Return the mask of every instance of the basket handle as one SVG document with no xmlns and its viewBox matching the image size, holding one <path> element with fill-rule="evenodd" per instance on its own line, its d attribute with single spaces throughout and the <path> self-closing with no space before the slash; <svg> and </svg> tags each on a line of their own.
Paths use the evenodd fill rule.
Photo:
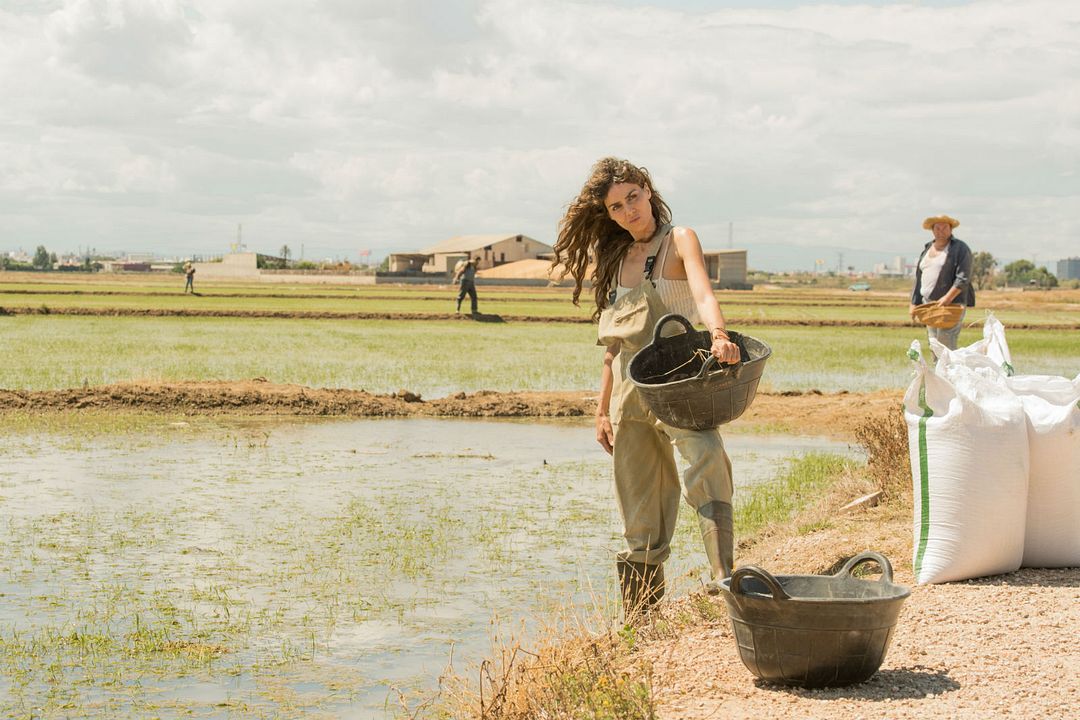
<svg viewBox="0 0 1080 720">
<path fill-rule="evenodd" d="M 865 551 L 849 559 L 840 570 L 833 577 L 850 576 L 854 569 L 859 566 L 868 562 L 875 562 L 880 566 L 882 573 L 881 582 L 892 583 L 893 579 L 893 569 L 889 560 L 884 556 L 879 553 L 871 551 Z"/>
<path fill-rule="evenodd" d="M 710 354 L 709 358 L 705 362 L 695 379 L 702 379 L 709 373 L 719 365 L 721 364 L 718 358 L 714 355 Z M 726 363 L 721 366 L 719 370 L 726 371 L 730 371 L 739 365 L 741 361 L 728 364 Z"/>
<path fill-rule="evenodd" d="M 741 586 L 742 580 L 749 576 L 759 580 L 769 587 L 775 600 L 786 600 L 791 598 L 771 573 L 757 566 L 750 565 L 739 568 L 732 574 L 729 585 L 732 594 L 744 594 Z"/>
<path fill-rule="evenodd" d="M 669 322 L 674 321 L 681 323 L 685 328 L 687 333 L 691 333 L 695 330 L 688 319 L 681 315 L 674 313 L 669 313 L 658 320 L 654 328 L 653 343 L 657 343 L 660 339 L 663 326 Z"/>
</svg>

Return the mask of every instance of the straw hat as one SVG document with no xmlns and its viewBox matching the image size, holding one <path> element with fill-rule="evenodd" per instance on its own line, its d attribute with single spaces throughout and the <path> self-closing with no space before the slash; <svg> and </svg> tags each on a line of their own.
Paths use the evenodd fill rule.
<svg viewBox="0 0 1080 720">
<path fill-rule="evenodd" d="M 935 224 L 942 222 L 948 223 L 951 228 L 955 229 L 960 224 L 959 221 L 947 215 L 941 214 L 943 215 L 929 217 L 924 220 L 922 225 L 923 229 L 931 230 Z"/>
</svg>

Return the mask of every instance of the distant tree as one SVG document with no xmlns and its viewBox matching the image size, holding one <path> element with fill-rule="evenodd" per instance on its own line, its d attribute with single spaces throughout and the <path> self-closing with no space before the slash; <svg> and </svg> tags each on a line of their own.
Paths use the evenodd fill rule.
<svg viewBox="0 0 1080 720">
<path fill-rule="evenodd" d="M 1049 272 L 1045 266 L 1037 267 L 1031 262 L 1027 260 L 1018 260 L 1005 266 L 1004 270 L 1008 283 L 1016 285 L 1034 285 L 1047 288 L 1055 287 L 1059 284 L 1056 276 Z"/>
<path fill-rule="evenodd" d="M 1029 280 L 1029 283 L 1034 282 L 1038 287 L 1047 288 L 1052 288 L 1058 286 L 1058 281 L 1055 275 L 1049 272 L 1045 266 L 1036 269 Z"/>
<path fill-rule="evenodd" d="M 35 269 L 42 270 L 51 270 L 53 262 L 47 249 L 43 246 L 39 245 L 36 250 L 34 257 L 31 264 Z"/>
<path fill-rule="evenodd" d="M 288 245 L 283 245 L 280 250 L 279 253 L 283 260 L 287 263 L 291 255 L 291 250 Z"/>
<path fill-rule="evenodd" d="M 984 289 L 992 286 L 997 262 L 995 258 L 988 252 L 979 251 L 973 254 L 972 259 L 972 281 L 976 289 Z"/>
<path fill-rule="evenodd" d="M 1035 270 L 1034 264 L 1026 259 L 1021 259 L 1008 264 L 1003 269 L 1008 283 L 1016 285 L 1027 284 Z"/>
</svg>

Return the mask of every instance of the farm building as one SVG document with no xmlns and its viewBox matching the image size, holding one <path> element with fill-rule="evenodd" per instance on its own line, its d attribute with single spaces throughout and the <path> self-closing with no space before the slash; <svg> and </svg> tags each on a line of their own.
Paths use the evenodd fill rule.
<svg viewBox="0 0 1080 720">
<path fill-rule="evenodd" d="M 469 257 L 480 258 L 479 269 L 485 269 L 525 259 L 534 259 L 554 252 L 551 246 L 524 235 L 465 235 L 454 237 L 426 249 L 411 253 L 394 253 L 389 256 L 389 272 L 451 273 L 459 261 Z"/>
<path fill-rule="evenodd" d="M 703 251 L 707 273 L 715 288 L 722 289 L 753 289 L 747 280 L 747 250 Z M 561 268 L 552 269 L 550 255 L 546 254 L 540 258 L 520 260 L 513 263 L 502 264 L 490 269 L 482 270 L 477 276 L 493 282 L 510 279 L 520 280 L 525 279 L 541 280 L 567 285 L 572 283 L 570 276 Z M 586 271 L 586 278 L 590 277 L 593 270 L 591 264 Z M 589 285 L 588 278 L 585 285 Z"/>
<path fill-rule="evenodd" d="M 707 271 L 710 278 L 717 287 L 728 289 L 750 289 L 747 280 L 747 251 L 743 249 L 726 249 L 724 250 L 707 250 L 703 252 Z"/>
</svg>

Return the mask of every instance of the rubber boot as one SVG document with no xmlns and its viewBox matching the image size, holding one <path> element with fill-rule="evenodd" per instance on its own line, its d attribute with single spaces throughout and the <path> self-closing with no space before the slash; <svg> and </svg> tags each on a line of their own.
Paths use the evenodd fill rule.
<svg viewBox="0 0 1080 720">
<path fill-rule="evenodd" d="M 708 594 L 715 595 L 720 593 L 719 581 L 731 576 L 733 569 L 733 548 L 734 542 L 732 504 L 720 501 L 711 501 L 698 509 L 698 518 L 706 554 L 710 565 L 712 580 L 705 585 Z"/>
<path fill-rule="evenodd" d="M 665 588 L 664 574 L 662 564 L 650 564 L 618 559 L 617 568 L 625 619 L 629 623 L 647 616 L 649 612 L 664 596 Z"/>
</svg>

